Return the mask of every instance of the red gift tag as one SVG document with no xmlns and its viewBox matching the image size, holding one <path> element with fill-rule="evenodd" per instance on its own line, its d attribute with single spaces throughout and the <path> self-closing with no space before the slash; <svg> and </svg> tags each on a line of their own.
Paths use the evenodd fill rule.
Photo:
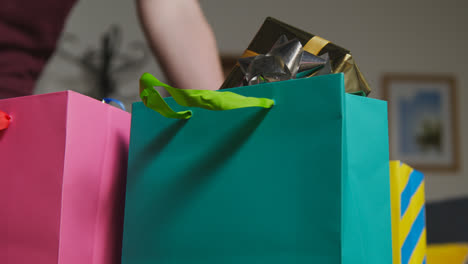
<svg viewBox="0 0 468 264">
<path fill-rule="evenodd" d="M 0 111 L 0 130 L 4 130 L 4 129 L 8 128 L 9 125 L 11 121 L 11 117 L 6 113 L 2 111 Z"/>
</svg>

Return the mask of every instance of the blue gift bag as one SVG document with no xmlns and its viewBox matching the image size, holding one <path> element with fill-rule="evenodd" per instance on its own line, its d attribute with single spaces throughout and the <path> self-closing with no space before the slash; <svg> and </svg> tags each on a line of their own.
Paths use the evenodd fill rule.
<svg viewBox="0 0 468 264">
<path fill-rule="evenodd" d="M 327 263 L 392 264 L 387 109 L 386 102 L 345 93 L 343 74 L 322 76 L 228 89 L 241 95 L 274 99 L 275 105 L 271 108 L 244 108 L 225 111 L 213 111 L 191 107 L 194 116 L 187 120 L 169 119 L 139 103 L 133 104 L 127 183 L 123 249 L 123 264 L 180 264 Z M 172 98 L 166 98 L 168 105 L 177 110 L 187 109 L 176 104 Z"/>
</svg>

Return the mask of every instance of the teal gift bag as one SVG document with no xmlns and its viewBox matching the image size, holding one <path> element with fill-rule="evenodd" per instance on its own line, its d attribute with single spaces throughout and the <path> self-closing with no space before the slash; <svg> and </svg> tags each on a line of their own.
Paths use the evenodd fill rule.
<svg viewBox="0 0 468 264">
<path fill-rule="evenodd" d="M 272 108 L 252 107 L 221 111 L 192 108 L 193 116 L 189 119 L 173 119 L 164 117 L 141 103 L 133 104 L 127 183 L 122 264 L 252 264 L 264 263 L 275 264 L 304 263 L 351 264 L 388 264 L 392 263 L 387 112 L 386 102 L 345 93 L 343 74 L 329 75 L 235 88 L 229 90 L 244 96 L 273 99 L 275 104 Z M 177 100 L 184 105 L 191 105 L 212 100 L 202 95 L 194 102 Z M 188 109 L 179 105 L 171 98 L 166 98 L 168 105 L 177 111 Z M 268 107 L 269 100 L 257 102 L 259 106 Z M 187 118 L 190 112 L 179 112 L 180 117 Z"/>
</svg>

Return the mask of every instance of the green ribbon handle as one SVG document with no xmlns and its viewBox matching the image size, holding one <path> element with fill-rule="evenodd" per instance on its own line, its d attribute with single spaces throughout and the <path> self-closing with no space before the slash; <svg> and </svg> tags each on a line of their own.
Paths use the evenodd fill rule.
<svg viewBox="0 0 468 264">
<path fill-rule="evenodd" d="M 224 92 L 208 90 L 203 90 L 181 89 L 175 88 L 163 83 L 149 73 L 144 73 L 140 79 L 140 97 L 145 105 L 145 106 L 158 112 L 162 115 L 168 118 L 185 119 L 189 119 L 192 115 L 192 111 L 188 110 L 184 111 L 176 112 L 167 104 L 159 93 L 154 87 L 164 87 L 179 105 L 187 107 L 197 107 L 212 110 L 227 110 L 250 107 L 254 107 L 271 108 L 274 104 L 274 100 L 265 98 L 247 97 L 231 92 Z"/>
</svg>

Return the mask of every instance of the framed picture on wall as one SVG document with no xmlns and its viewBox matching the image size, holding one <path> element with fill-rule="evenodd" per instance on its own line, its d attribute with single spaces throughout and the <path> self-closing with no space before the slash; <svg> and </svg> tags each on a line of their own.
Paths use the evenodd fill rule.
<svg viewBox="0 0 468 264">
<path fill-rule="evenodd" d="M 456 94 L 455 80 L 452 76 L 438 75 L 385 74 L 383 78 L 383 87 L 384 99 L 388 101 L 390 148 L 390 158 L 404 161 L 420 171 L 457 171 L 459 166 L 459 151 Z"/>
</svg>

